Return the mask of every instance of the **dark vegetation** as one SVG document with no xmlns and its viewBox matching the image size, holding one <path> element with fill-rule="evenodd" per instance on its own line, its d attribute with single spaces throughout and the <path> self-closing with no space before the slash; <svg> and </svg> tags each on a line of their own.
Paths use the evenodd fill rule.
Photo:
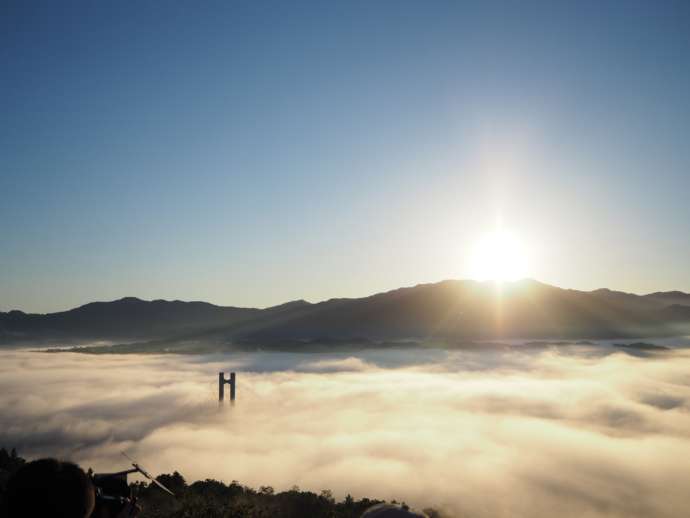
<svg viewBox="0 0 690 518">
<path fill-rule="evenodd" d="M 141 518 L 265 518 L 273 517 L 288 518 L 359 518 L 366 508 L 383 501 L 366 499 L 356 500 L 349 495 L 337 502 L 329 490 L 322 491 L 318 494 L 308 491 L 302 491 L 296 487 L 284 492 L 275 492 L 271 486 L 262 486 L 258 490 L 241 485 L 236 480 L 229 484 L 209 479 L 188 484 L 179 472 L 155 477 L 163 484 L 176 494 L 175 498 L 170 496 L 151 483 L 143 482 L 131 482 L 130 486 L 142 509 Z M 25 462 L 13 448 L 9 453 L 5 448 L 0 448 L 0 494 L 11 474 L 22 466 Z M 432 518 L 441 518 L 441 514 L 431 508 L 425 511 Z"/>
<path fill-rule="evenodd" d="M 446 281 L 395 290 L 358 299 L 333 299 L 315 304 L 297 301 L 266 309 L 223 307 L 201 302 L 157 301 L 150 302 L 129 298 L 107 303 L 92 303 L 66 312 L 38 315 L 12 311 L 0 314 L 0 344 L 35 344 L 41 341 L 70 345 L 97 340 L 117 342 L 108 352 L 173 352 L 190 353 L 266 349 L 294 351 L 318 351 L 339 349 L 379 347 L 383 344 L 433 344 L 451 347 L 461 341 L 519 338 L 537 340 L 622 339 L 683 335 L 690 329 L 690 294 L 671 292 L 638 295 L 602 289 L 589 292 L 563 289 L 530 280 L 503 284 L 499 292 L 494 284 L 471 281 Z M 90 347 L 81 352 L 101 352 L 101 348 Z"/>
</svg>

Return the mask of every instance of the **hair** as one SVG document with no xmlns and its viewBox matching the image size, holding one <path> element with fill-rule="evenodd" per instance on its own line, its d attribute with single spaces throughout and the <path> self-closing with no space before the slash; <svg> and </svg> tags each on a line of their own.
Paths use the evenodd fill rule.
<svg viewBox="0 0 690 518">
<path fill-rule="evenodd" d="M 89 477 L 80 467 L 73 463 L 48 458 L 34 461 L 26 464 L 13 475 L 8 482 L 4 496 L 4 511 L 7 518 L 33 517 L 76 518 L 84 518 L 93 508 L 93 486 Z"/>
</svg>

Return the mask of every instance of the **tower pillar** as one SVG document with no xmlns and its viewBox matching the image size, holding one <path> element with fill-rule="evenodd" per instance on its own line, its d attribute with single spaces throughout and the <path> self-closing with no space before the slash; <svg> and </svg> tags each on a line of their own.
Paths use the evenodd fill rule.
<svg viewBox="0 0 690 518">
<path fill-rule="evenodd" d="M 230 400 L 234 402 L 236 395 L 236 373 L 231 371 L 229 379 L 225 379 L 224 372 L 219 372 L 219 402 L 222 402 L 224 399 L 224 388 L 225 384 L 230 384 Z"/>
</svg>

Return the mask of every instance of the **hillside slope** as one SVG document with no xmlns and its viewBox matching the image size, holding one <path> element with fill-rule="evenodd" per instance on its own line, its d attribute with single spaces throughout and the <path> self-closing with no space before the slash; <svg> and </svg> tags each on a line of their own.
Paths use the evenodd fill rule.
<svg viewBox="0 0 690 518">
<path fill-rule="evenodd" d="M 511 283 L 503 283 L 451 280 L 405 288 L 356 299 L 334 299 L 314 304 L 300 300 L 265 309 L 222 307 L 202 302 L 158 301 L 149 302 L 133 298 L 104 303 L 92 303 L 69 311 L 44 315 L 35 315 L 18 312 L 0 313 L 0 342 L 11 343 L 45 340 L 106 340 L 137 343 L 123 351 L 168 349 L 193 351 L 215 348 L 305 348 L 310 344 L 365 343 L 408 340 L 421 341 L 430 340 L 443 341 L 521 338 L 526 339 L 599 339 L 663 336 L 672 336 L 690 332 L 690 295 L 679 292 L 656 293 L 643 296 L 604 289 L 589 292 L 564 289 L 527 279 Z"/>
<path fill-rule="evenodd" d="M 201 302 L 167 301 L 163 300 L 147 301 L 132 297 L 128 297 L 114 301 L 90 303 L 68 311 L 46 314 L 29 314 L 18 311 L 0 313 L 0 344 L 19 344 L 28 342 L 53 341 L 86 341 L 91 340 L 114 341 L 149 340 L 172 336 L 182 333 L 193 333 L 216 327 L 232 325 L 255 317 L 264 311 L 272 311 L 249 308 L 223 307 Z"/>
<path fill-rule="evenodd" d="M 313 305 L 306 311 L 282 322 L 265 322 L 264 327 L 246 332 L 239 327 L 229 329 L 229 336 L 255 342 L 269 342 L 285 340 L 352 339 L 364 338 L 375 340 L 440 338 L 449 339 L 546 338 L 611 338 L 671 335 L 678 333 L 690 320 L 690 306 L 668 305 L 663 298 L 641 296 L 607 290 L 588 292 L 562 289 L 530 280 L 525 280 L 498 286 L 493 283 L 481 283 L 473 281 L 448 281 L 395 290 L 360 299 L 339 299 Z"/>
</svg>

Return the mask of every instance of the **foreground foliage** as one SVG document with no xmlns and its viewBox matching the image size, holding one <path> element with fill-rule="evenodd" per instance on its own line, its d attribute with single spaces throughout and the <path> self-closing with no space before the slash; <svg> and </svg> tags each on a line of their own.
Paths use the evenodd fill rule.
<svg viewBox="0 0 690 518">
<path fill-rule="evenodd" d="M 149 518 L 169 517 L 182 518 L 208 517 L 213 518 L 258 518 L 278 516 L 288 518 L 309 517 L 324 517 L 353 518 L 361 516 L 364 510 L 380 501 L 365 499 L 356 501 L 348 495 L 342 502 L 336 502 L 329 490 L 325 490 L 318 494 L 307 491 L 301 491 L 296 487 L 288 491 L 276 493 L 271 486 L 264 486 L 257 490 L 241 485 L 235 481 L 228 485 L 212 479 L 197 481 L 188 485 L 180 474 L 176 473 L 157 476 L 158 480 L 175 493 L 177 498 L 171 497 L 152 484 L 140 483 L 132 484 L 134 493 L 138 498 L 144 510 L 142 516 Z"/>
<path fill-rule="evenodd" d="M 356 500 L 348 495 L 341 501 L 336 501 L 329 489 L 317 494 L 294 487 L 288 491 L 276 493 L 271 486 L 262 486 L 258 490 L 242 485 L 235 480 L 228 485 L 217 480 L 209 479 L 188 484 L 179 472 L 155 477 L 164 485 L 176 494 L 174 498 L 167 494 L 151 483 L 137 482 L 129 484 L 142 509 L 141 518 L 264 518 L 272 517 L 291 518 L 311 517 L 316 518 L 359 518 L 367 508 L 383 501 L 366 499 Z M 0 451 L 0 489 L 4 486 L 11 474 L 22 466 L 25 462 L 14 449 L 10 452 L 3 448 Z M 426 509 L 427 514 L 432 518 L 441 518 L 440 514 L 431 509 Z"/>
</svg>

